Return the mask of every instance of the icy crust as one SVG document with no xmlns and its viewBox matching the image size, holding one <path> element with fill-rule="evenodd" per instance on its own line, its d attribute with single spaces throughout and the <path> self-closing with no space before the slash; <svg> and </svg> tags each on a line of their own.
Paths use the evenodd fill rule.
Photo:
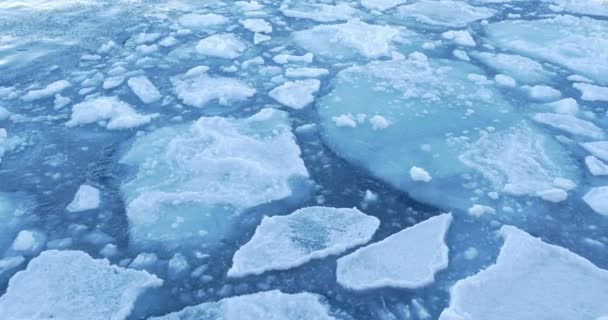
<svg viewBox="0 0 608 320">
<path fill-rule="evenodd" d="M 322 3 L 315 3 L 311 1 L 295 0 L 287 0 L 282 2 L 280 9 L 284 16 L 295 18 L 313 20 L 319 22 L 324 22 L 345 21 L 355 17 L 357 15 L 358 11 L 349 5 L 344 3 L 340 3 L 335 5 L 331 5 Z"/>
<path fill-rule="evenodd" d="M 162 285 L 163 281 L 144 271 L 137 271 L 110 265 L 107 260 L 95 260 L 85 253 L 80 251 L 61 251 L 52 250 L 44 252 L 30 262 L 25 270 L 18 273 L 10 279 L 6 293 L 0 299 L 0 313 L 5 320 L 68 319 L 97 319 L 101 320 L 114 319 L 127 319 L 131 313 L 134 305 L 139 296 L 148 290 Z"/>
<path fill-rule="evenodd" d="M 541 64 L 531 59 L 518 55 L 499 53 L 479 52 L 475 51 L 469 53 L 469 55 L 498 72 L 510 76 L 516 80 L 523 83 L 544 83 L 550 81 L 553 75 L 549 72 L 545 70 Z"/>
<path fill-rule="evenodd" d="M 213 101 L 217 101 L 220 105 L 227 106 L 237 102 L 246 100 L 255 94 L 256 90 L 245 83 L 237 79 L 224 77 L 213 77 L 203 73 L 188 74 L 178 77 L 173 78 L 172 82 L 174 86 L 174 91 L 178 98 L 185 104 L 197 108 L 201 108 Z"/>
<path fill-rule="evenodd" d="M 238 119 L 215 117 L 203 117 L 191 124 L 163 128 L 137 138 L 120 162 L 136 169 L 135 177 L 121 186 L 125 195 L 132 242 L 139 244 L 150 241 L 168 243 L 188 240 L 215 239 L 227 235 L 226 228 L 230 220 L 244 210 L 259 205 L 294 196 L 294 186 L 299 180 L 308 178 L 308 173 L 300 156 L 300 150 L 292 133 L 287 113 L 273 109 L 264 109 L 250 118 Z"/>
<path fill-rule="evenodd" d="M 433 25 L 458 28 L 467 26 L 471 22 L 492 17 L 496 13 L 491 9 L 482 7 L 478 7 L 470 5 L 461 1 L 445 0 L 422 0 L 414 3 L 401 6 L 397 8 L 398 16 L 402 18 L 413 18 L 418 22 Z"/>
<path fill-rule="evenodd" d="M 14 193 L 0 192 L 0 253 L 8 246 L 17 232 L 21 220 L 26 213 L 26 209 L 28 205 L 28 202 L 22 194 L 18 193 Z"/>
<path fill-rule="evenodd" d="M 442 214 L 394 234 L 379 242 L 371 244 L 356 251 L 351 254 L 337 260 L 337 282 L 344 287 L 355 290 L 362 290 L 386 287 L 407 288 L 412 289 L 422 287 L 433 282 L 435 274 L 448 266 L 449 260 L 448 254 L 449 250 L 444 240 L 452 220 L 452 214 Z"/>
<path fill-rule="evenodd" d="M 276 290 L 262 292 L 223 299 L 217 302 L 204 303 L 199 305 L 188 307 L 180 311 L 159 317 L 152 318 L 149 320 L 194 320 L 211 319 L 234 320 L 302 320 L 307 319 L 324 320 L 339 319 L 333 316 L 328 305 L 324 302 L 322 296 L 312 293 L 305 292 L 294 294 L 289 294 Z"/>
<path fill-rule="evenodd" d="M 507 103 L 493 85 L 474 76 L 484 73 L 474 66 L 463 62 L 444 60 L 429 60 L 422 55 L 414 53 L 406 60 L 374 62 L 364 66 L 351 67 L 339 73 L 333 85 L 334 91 L 318 101 L 318 111 L 322 123 L 324 140 L 340 156 L 371 171 L 374 175 L 409 193 L 418 200 L 436 205 L 467 210 L 470 206 L 469 200 L 475 190 L 481 191 L 533 196 L 552 188 L 555 178 L 577 179 L 578 172 L 566 151 L 551 136 L 541 133 Z M 417 181 L 411 177 L 409 171 L 413 167 L 423 167 L 432 178 L 430 182 Z M 370 118 L 380 115 L 389 125 L 382 128 L 375 127 Z"/>
<path fill-rule="evenodd" d="M 313 102 L 315 98 L 314 96 L 320 88 L 320 81 L 315 79 L 303 80 L 289 81 L 275 88 L 269 92 L 269 96 L 283 105 L 295 109 L 301 109 L 307 106 Z"/>
<path fill-rule="evenodd" d="M 123 130 L 138 127 L 147 124 L 159 115 L 157 114 L 141 115 L 129 104 L 115 97 L 98 96 L 89 98 L 84 101 L 73 106 L 70 120 L 65 125 L 69 127 L 73 127 L 96 123 L 101 126 L 109 130 Z"/>
<path fill-rule="evenodd" d="M 608 7 L 604 1 L 600 0 L 542 0 L 546 2 L 551 2 L 560 7 L 564 11 L 572 13 L 592 15 L 593 16 L 597 16 L 608 17 Z"/>
<path fill-rule="evenodd" d="M 367 215 L 356 209 L 321 207 L 308 207 L 296 211 L 286 216 L 265 217 L 250 240 L 235 253 L 232 266 L 228 273 L 229 277 L 239 277 L 254 274 L 259 274 L 272 270 L 285 270 L 302 265 L 313 259 L 325 258 L 330 255 L 336 255 L 356 246 L 367 243 L 371 238 L 379 226 L 380 222 L 377 218 Z"/>
<path fill-rule="evenodd" d="M 564 248 L 546 243 L 512 226 L 503 226 L 499 232 L 505 240 L 495 264 L 475 275 L 459 281 L 451 288 L 451 299 L 449 307 L 442 312 L 439 320 L 510 320 L 514 319 L 523 320 L 584 319 L 594 320 L 608 314 L 608 271 L 599 268 L 584 258 Z"/>
<path fill-rule="evenodd" d="M 393 42 L 400 36 L 400 33 L 407 33 L 396 27 L 368 24 L 357 19 L 352 19 L 345 23 L 339 24 L 323 25 L 319 25 L 306 30 L 298 31 L 293 33 L 293 38 L 296 44 L 305 49 L 319 55 L 335 58 L 346 58 L 362 56 L 369 59 L 373 59 L 381 57 L 390 56 Z"/>
<path fill-rule="evenodd" d="M 608 21 L 597 20 L 584 17 L 580 18 L 566 15 L 553 18 L 529 21 L 520 20 L 516 21 L 503 21 L 490 24 L 486 26 L 486 35 L 492 43 L 501 48 L 507 49 L 537 59 L 543 59 L 570 69 L 601 83 L 608 84 L 608 50 L 604 49 L 608 47 Z"/>
</svg>

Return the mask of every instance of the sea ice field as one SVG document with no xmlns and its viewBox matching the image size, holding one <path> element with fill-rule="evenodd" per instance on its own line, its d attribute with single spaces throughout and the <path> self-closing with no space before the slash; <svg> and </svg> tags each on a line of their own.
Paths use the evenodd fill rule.
<svg viewBox="0 0 608 320">
<path fill-rule="evenodd" d="M 317 320 L 608 320 L 608 0 L 0 0 L 0 320 Z"/>
</svg>

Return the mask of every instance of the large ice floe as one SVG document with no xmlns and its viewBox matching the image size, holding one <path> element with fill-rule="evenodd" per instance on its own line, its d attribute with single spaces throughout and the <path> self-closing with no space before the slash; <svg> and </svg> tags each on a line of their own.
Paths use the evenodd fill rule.
<svg viewBox="0 0 608 320">
<path fill-rule="evenodd" d="M 517 52 L 530 57 L 545 60 L 567 68 L 601 83 L 608 84 L 608 53 L 605 49 L 608 45 L 608 21 L 591 19 L 586 17 L 576 17 L 568 15 L 561 15 L 553 18 L 536 20 L 525 20 L 503 21 L 490 24 L 486 26 L 486 34 L 489 40 L 498 47 Z"/>
<path fill-rule="evenodd" d="M 208 319 L 241 320 L 255 320 L 259 319 L 276 320 L 290 320 L 311 319 L 328 320 L 337 318 L 333 316 L 329 306 L 324 302 L 322 297 L 316 294 L 307 292 L 292 294 L 288 294 L 277 290 L 273 290 L 247 295 L 228 298 L 215 302 L 204 303 L 199 305 L 188 307 L 178 312 L 155 318 L 151 318 L 151 320 L 185 320 Z"/>
<path fill-rule="evenodd" d="M 397 16 L 402 19 L 414 19 L 418 22 L 426 24 L 448 27 L 465 27 L 470 23 L 479 20 L 490 18 L 495 14 L 494 10 L 488 8 L 473 6 L 461 1 L 445 0 L 422 0 L 416 2 L 398 7 L 398 12 Z"/>
<path fill-rule="evenodd" d="M 243 246 L 234 254 L 232 266 L 228 272 L 230 277 L 238 277 L 253 274 L 259 274 L 272 270 L 286 270 L 306 263 L 312 259 L 324 258 L 330 255 L 336 255 L 356 246 L 366 243 L 370 240 L 379 225 L 379 220 L 373 216 L 368 216 L 356 209 L 320 207 L 308 207 L 296 211 L 286 216 L 265 217 L 249 242 Z"/>
<path fill-rule="evenodd" d="M 226 236 L 228 222 L 247 209 L 293 196 L 303 186 L 297 182 L 309 177 L 300 155 L 300 150 L 293 137 L 287 113 L 273 109 L 264 109 L 249 118 L 238 119 L 215 117 L 203 117 L 193 123 L 162 128 L 137 138 L 120 162 L 136 169 L 134 177 L 121 185 L 125 196 L 132 242 L 139 244 L 151 241 L 165 244 L 185 242 L 189 240 L 217 239 Z"/>
<path fill-rule="evenodd" d="M 596 320 L 608 314 L 608 306 L 605 302 L 608 298 L 608 271 L 599 268 L 584 258 L 564 248 L 546 243 L 513 226 L 505 226 L 499 231 L 505 242 L 495 263 L 489 267 L 475 275 L 457 282 L 450 291 L 451 298 L 449 307 L 441 313 L 440 320 L 472 320 L 476 319 L 497 320 L 517 319 L 523 320 L 578 319 Z"/>
<path fill-rule="evenodd" d="M 371 244 L 337 260 L 337 282 L 344 287 L 355 290 L 361 290 L 385 287 L 406 288 L 412 289 L 422 287 L 433 282 L 435 274 L 448 266 L 448 256 L 449 250 L 444 240 L 452 219 L 452 214 L 444 214 L 429 219 L 416 225 L 401 231 L 379 242 Z"/>
<path fill-rule="evenodd" d="M 468 199 L 474 196 L 491 192 L 514 196 L 537 196 L 545 191 L 555 189 L 554 179 L 577 180 L 578 172 L 566 150 L 550 136 L 537 129 L 508 103 L 490 82 L 475 77 L 481 70 L 467 63 L 448 60 L 432 60 L 419 53 L 412 53 L 408 59 L 379 62 L 348 68 L 338 74 L 332 92 L 320 100 L 318 110 L 323 126 L 323 138 L 338 155 L 366 168 L 374 175 L 387 181 L 422 201 L 445 207 L 467 209 L 471 204 Z M 410 167 L 423 166 L 433 180 L 427 183 L 410 177 Z M 382 117 L 389 125 L 381 129 L 374 125 L 372 117 Z"/>
<path fill-rule="evenodd" d="M 6 293 L 0 297 L 0 313 L 3 319 L 9 320 L 64 319 L 84 318 L 89 319 L 127 319 L 130 315 L 138 298 L 148 290 L 162 285 L 164 281 L 144 271 L 131 270 L 109 265 L 108 260 L 95 260 L 82 251 L 59 251 L 53 250 L 43 252 L 40 256 L 32 260 L 24 271 L 19 272 L 11 278 Z"/>
</svg>

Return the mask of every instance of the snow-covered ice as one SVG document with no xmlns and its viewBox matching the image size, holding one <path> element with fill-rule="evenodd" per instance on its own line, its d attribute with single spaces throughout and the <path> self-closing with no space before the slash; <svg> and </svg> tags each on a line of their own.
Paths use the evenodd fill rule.
<svg viewBox="0 0 608 320">
<path fill-rule="evenodd" d="M 608 216 L 608 186 L 604 186 L 600 187 L 595 187 L 590 189 L 583 197 L 583 201 L 589 205 L 594 211 L 602 215 Z"/>
<path fill-rule="evenodd" d="M 582 257 L 564 248 L 546 243 L 512 226 L 504 226 L 499 231 L 505 242 L 495 263 L 477 274 L 457 282 L 450 290 L 451 299 L 449 307 L 441 313 L 440 320 L 484 319 L 489 320 L 505 320 L 596 319 L 608 313 L 608 306 L 604 303 L 608 297 L 608 271 L 601 269 Z"/>
<path fill-rule="evenodd" d="M 132 106 L 125 102 L 114 96 L 100 96 L 88 99 L 73 106 L 70 119 L 65 126 L 72 127 L 96 123 L 110 130 L 120 130 L 134 128 L 150 123 L 158 114 L 150 114 L 144 115 L 137 112 Z"/>
<path fill-rule="evenodd" d="M 406 18 L 414 18 L 417 22 L 434 25 L 457 28 L 466 26 L 470 23 L 478 20 L 487 19 L 491 17 L 495 14 L 494 10 L 489 8 L 473 6 L 460 1 L 448 0 L 423 0 L 405 5 L 397 7 L 399 17 Z"/>
<path fill-rule="evenodd" d="M 356 209 L 321 207 L 306 207 L 284 216 L 265 217 L 250 240 L 234 254 L 232 266 L 227 273 L 229 277 L 240 277 L 253 274 L 259 274 L 272 270 L 284 270 L 296 267 L 306 263 L 312 259 L 318 259 L 342 253 L 349 249 L 368 242 L 374 234 L 379 225 L 379 219 L 369 216 Z"/>
<path fill-rule="evenodd" d="M 145 76 L 137 76 L 129 79 L 127 83 L 130 88 L 137 97 L 145 104 L 149 104 L 157 101 L 161 99 L 162 95 L 153 83 Z"/>
<path fill-rule="evenodd" d="M 196 47 L 197 52 L 202 55 L 227 59 L 234 59 L 240 56 L 246 48 L 246 44 L 241 41 L 238 37 L 231 33 L 225 33 L 221 34 L 215 34 L 200 40 Z"/>
<path fill-rule="evenodd" d="M 594 142 L 586 142 L 581 144 L 582 147 L 593 155 L 600 159 L 604 161 L 608 161 L 608 141 L 596 141 Z"/>
<path fill-rule="evenodd" d="M 227 232 L 229 221 L 248 208 L 287 198 L 297 192 L 296 180 L 308 178 L 308 173 L 300 156 L 300 150 L 294 139 L 287 113 L 273 109 L 265 109 L 248 118 L 238 119 L 215 117 L 202 117 L 193 123 L 162 128 L 137 138 L 120 161 L 138 170 L 133 178 L 122 185 L 130 227 L 131 242 L 138 244 L 152 242 L 170 245 L 174 242 L 189 241 L 200 242 L 221 237 Z"/>
<path fill-rule="evenodd" d="M 313 293 L 306 292 L 291 294 L 284 293 L 277 290 L 273 290 L 246 295 L 233 297 L 224 299 L 217 302 L 209 302 L 194 306 L 188 307 L 183 310 L 163 316 L 152 318 L 149 320 L 189 320 L 211 318 L 215 319 L 234 320 L 256 320 L 260 319 L 271 320 L 290 320 L 311 319 L 326 320 L 337 319 L 332 313 L 328 305 L 323 301 L 323 297 Z"/>
<path fill-rule="evenodd" d="M 608 87 L 603 87 L 585 83 L 576 83 L 572 85 L 576 89 L 581 92 L 581 99 L 587 101 L 599 101 L 608 102 Z"/>
<path fill-rule="evenodd" d="M 308 80 L 299 80 L 287 82 L 275 88 L 269 92 L 269 96 L 283 105 L 295 109 L 301 109 L 309 105 L 314 101 L 316 92 L 320 89 L 320 81 L 315 79 L 310 79 Z"/>
<path fill-rule="evenodd" d="M 82 184 L 78 189 L 71 203 L 67 206 L 66 210 L 70 212 L 77 212 L 95 209 L 99 207 L 100 203 L 100 193 L 98 189 L 86 184 Z"/>
<path fill-rule="evenodd" d="M 363 290 L 384 287 L 409 288 L 418 288 L 432 283 L 437 272 L 447 267 L 449 260 L 448 255 L 449 251 L 444 239 L 452 220 L 452 214 L 443 214 L 427 220 L 397 233 L 379 242 L 371 244 L 339 259 L 337 263 L 337 280 L 340 285 L 353 290 Z"/>
<path fill-rule="evenodd" d="M 80 318 L 93 319 L 127 319 L 131 313 L 138 297 L 148 290 L 162 285 L 163 281 L 146 272 L 130 270 L 110 265 L 107 260 L 95 260 L 85 253 L 78 251 L 60 251 L 53 250 L 44 252 L 30 262 L 25 270 L 18 273 L 10 280 L 6 293 L 0 297 L 0 312 L 5 320 L 68 319 Z"/>
<path fill-rule="evenodd" d="M 188 75 L 181 77 L 177 77 L 172 80 L 174 87 L 174 91 L 178 98 L 182 100 L 184 104 L 195 107 L 200 108 L 215 100 L 221 105 L 227 106 L 235 102 L 246 100 L 255 94 L 256 90 L 242 81 L 234 78 L 222 77 L 213 77 L 203 73 L 202 74 Z"/>
</svg>

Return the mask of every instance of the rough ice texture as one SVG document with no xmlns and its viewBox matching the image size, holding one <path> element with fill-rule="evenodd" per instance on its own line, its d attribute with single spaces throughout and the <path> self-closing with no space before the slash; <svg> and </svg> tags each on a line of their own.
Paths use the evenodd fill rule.
<svg viewBox="0 0 608 320">
<path fill-rule="evenodd" d="M 599 101 L 608 102 L 608 87 L 603 87 L 585 83 L 576 83 L 572 85 L 576 89 L 582 94 L 580 99 L 587 101 Z"/>
<path fill-rule="evenodd" d="M 503 98 L 491 81 L 479 82 L 468 75 L 484 73 L 470 64 L 452 60 L 430 59 L 413 53 L 408 59 L 377 62 L 345 69 L 338 74 L 332 86 L 333 91 L 317 101 L 317 108 L 322 124 L 322 137 L 338 155 L 369 170 L 374 175 L 409 193 L 417 200 L 436 205 L 466 210 L 473 204 L 469 199 L 474 196 L 473 190 L 461 187 L 475 180 L 477 190 L 488 192 L 504 192 L 514 195 L 536 196 L 537 192 L 552 189 L 554 178 L 578 179 L 578 172 L 566 150 L 549 135 L 533 126 Z M 411 179 L 409 171 L 412 166 L 421 166 L 432 174 L 432 181 L 422 184 Z M 373 115 L 378 115 L 390 120 L 390 127 L 376 131 L 367 119 Z M 463 179 L 468 174 L 472 180 Z"/>
<path fill-rule="evenodd" d="M 363 290 L 383 287 L 412 288 L 419 288 L 434 282 L 434 277 L 437 272 L 447 267 L 449 260 L 448 256 L 449 250 L 444 241 L 445 236 L 452 220 L 452 214 L 442 214 L 403 230 L 379 242 L 371 244 L 358 250 L 351 254 L 337 260 L 337 282 L 344 287 L 355 290 Z"/>
<path fill-rule="evenodd" d="M 586 156 L 585 161 L 586 165 L 590 173 L 595 176 L 601 176 L 608 175 L 608 165 L 603 162 L 597 158 L 593 156 Z"/>
<path fill-rule="evenodd" d="M 442 312 L 439 320 L 514 320 L 590 319 L 594 320 L 608 313 L 608 275 L 608 271 L 598 268 L 589 261 L 564 248 L 546 243 L 512 226 L 503 226 L 499 232 L 505 240 L 495 264 L 472 276 L 457 282 L 451 289 L 451 299 L 449 307 Z"/>
<path fill-rule="evenodd" d="M 197 14 L 191 13 L 183 15 L 177 20 L 179 24 L 187 28 L 192 29 L 204 29 L 212 26 L 225 24 L 230 20 L 222 15 L 212 13 L 206 14 Z"/>
<path fill-rule="evenodd" d="M 377 10 L 382 11 L 393 8 L 401 4 L 403 4 L 407 2 L 407 0 L 361 0 L 361 5 L 362 5 L 366 8 L 372 10 Z"/>
<path fill-rule="evenodd" d="M 549 2 L 553 3 L 557 5 L 563 10 L 567 12 L 588 15 L 608 17 L 608 6 L 606 6 L 606 3 L 601 0 L 542 0 L 545 2 Z"/>
<path fill-rule="evenodd" d="M 162 96 L 159 91 L 153 83 L 145 76 L 137 76 L 129 79 L 128 81 L 128 85 L 136 96 L 145 104 L 149 104 L 161 100 Z"/>
<path fill-rule="evenodd" d="M 542 83 L 550 81 L 553 75 L 553 74 L 545 70 L 543 66 L 536 61 L 519 55 L 500 53 L 478 52 L 477 51 L 469 53 L 471 56 L 496 71 L 512 77 L 518 81 L 524 83 Z"/>
<path fill-rule="evenodd" d="M 216 117 L 203 117 L 193 123 L 162 128 L 137 138 L 120 162 L 136 168 L 137 172 L 134 178 L 122 184 L 125 197 L 132 241 L 136 243 L 157 242 L 168 243 L 189 240 L 200 241 L 205 238 L 224 237 L 230 220 L 248 208 L 287 198 L 294 194 L 294 185 L 308 177 L 308 173 L 300 156 L 300 150 L 291 131 L 291 127 L 287 113 L 274 109 L 264 109 L 249 118 L 239 119 Z"/>
<path fill-rule="evenodd" d="M 95 123 L 110 130 L 116 130 L 127 129 L 141 126 L 147 124 L 155 118 L 157 114 L 144 115 L 137 113 L 131 105 L 120 100 L 116 97 L 105 97 L 94 97 L 86 100 L 73 106 L 70 120 L 65 125 L 69 127 L 72 127 Z"/>
<path fill-rule="evenodd" d="M 146 272 L 126 269 L 115 266 L 111 266 L 107 260 L 95 260 L 82 251 L 60 251 L 53 250 L 44 252 L 30 262 L 25 270 L 18 273 L 11 278 L 6 292 L 0 299 L 0 313 L 5 320 L 68 319 L 78 318 L 83 319 L 116 320 L 128 318 L 138 297 L 150 288 L 160 287 L 164 281 Z"/>
<path fill-rule="evenodd" d="M 287 82 L 275 88 L 269 92 L 269 96 L 281 104 L 294 109 L 301 109 L 311 104 L 315 98 L 315 94 L 320 88 L 320 81 L 315 79 L 310 79 L 308 80 L 299 80 Z"/>
<path fill-rule="evenodd" d="M 608 216 L 608 186 L 601 187 L 595 187 L 593 188 L 583 196 L 583 201 L 589 205 L 594 211 L 602 215 Z"/>
<path fill-rule="evenodd" d="M 594 142 L 591 142 L 581 143 L 581 146 L 593 155 L 605 161 L 608 161 L 608 141 L 598 141 Z"/>
<path fill-rule="evenodd" d="M 397 8 L 398 12 L 398 16 L 405 18 L 413 18 L 418 22 L 433 25 L 458 28 L 467 26 L 471 22 L 492 17 L 495 13 L 492 9 L 474 6 L 459 1 L 447 0 L 422 0 L 414 3 L 401 6 Z"/>
<path fill-rule="evenodd" d="M 608 45 L 608 21 L 597 20 L 585 17 L 580 18 L 566 15 L 550 18 L 552 19 L 504 21 L 489 24 L 486 28 L 488 38 L 499 47 L 517 52 L 534 58 L 546 60 L 563 66 L 601 83 L 608 84 L 608 50 L 604 50 Z"/>
<path fill-rule="evenodd" d="M 316 26 L 310 29 L 295 32 L 293 36 L 296 43 L 303 48 L 316 54 L 332 57 L 355 56 L 359 55 L 371 59 L 387 56 L 392 52 L 392 43 L 399 35 L 401 29 L 394 27 L 368 24 L 357 19 L 353 19 L 343 24 L 323 25 Z"/>
<path fill-rule="evenodd" d="M 306 319 L 325 320 L 337 319 L 333 316 L 329 307 L 324 301 L 322 296 L 312 293 L 305 292 L 294 294 L 287 294 L 277 290 L 273 290 L 246 295 L 228 298 L 215 302 L 209 302 L 194 306 L 188 307 L 180 311 L 159 317 L 152 318 L 149 320 L 192 320 L 211 319 L 234 320 L 302 320 Z"/>
<path fill-rule="evenodd" d="M 182 100 L 184 104 L 195 107 L 201 108 L 210 102 L 216 100 L 221 105 L 227 106 L 235 102 L 245 100 L 253 96 L 257 91 L 245 83 L 237 79 L 222 77 L 212 77 L 203 73 L 191 76 L 186 76 L 173 79 L 174 91 L 178 98 Z"/>
<path fill-rule="evenodd" d="M 66 89 L 72 85 L 66 80 L 60 80 L 47 85 L 44 89 L 32 90 L 20 98 L 24 101 L 30 102 L 46 98 L 52 97 L 56 94 Z"/>
<path fill-rule="evenodd" d="M 538 113 L 533 116 L 533 119 L 538 122 L 564 131 L 574 135 L 586 136 L 591 138 L 600 139 L 604 137 L 604 131 L 590 121 L 583 120 L 571 115 L 558 114 L 554 113 Z"/>
<path fill-rule="evenodd" d="M 231 33 L 226 33 L 222 34 L 215 34 L 201 40 L 199 42 L 196 47 L 196 51 L 200 54 L 208 56 L 229 59 L 234 59 L 240 56 L 242 52 L 246 49 L 246 46 L 238 37 Z"/>
<path fill-rule="evenodd" d="M 313 20 L 319 22 L 324 22 L 345 21 L 355 17 L 357 13 L 357 10 L 347 4 L 343 3 L 333 5 L 321 3 L 310 3 L 303 1 L 288 1 L 290 0 L 282 2 L 280 9 L 283 14 L 288 17 Z"/>
<path fill-rule="evenodd" d="M 285 270 L 302 265 L 313 259 L 318 259 L 342 253 L 351 248 L 368 242 L 379 226 L 380 222 L 377 218 L 367 215 L 356 209 L 321 207 L 308 207 L 296 211 L 286 216 L 265 217 L 250 240 L 235 253 L 232 266 L 227 276 L 236 277 L 262 273 L 271 270 Z"/>
<path fill-rule="evenodd" d="M 95 209 L 99 207 L 100 203 L 100 193 L 98 189 L 88 185 L 84 184 L 79 187 L 71 203 L 67 207 L 68 212 L 77 212 Z"/>
</svg>

